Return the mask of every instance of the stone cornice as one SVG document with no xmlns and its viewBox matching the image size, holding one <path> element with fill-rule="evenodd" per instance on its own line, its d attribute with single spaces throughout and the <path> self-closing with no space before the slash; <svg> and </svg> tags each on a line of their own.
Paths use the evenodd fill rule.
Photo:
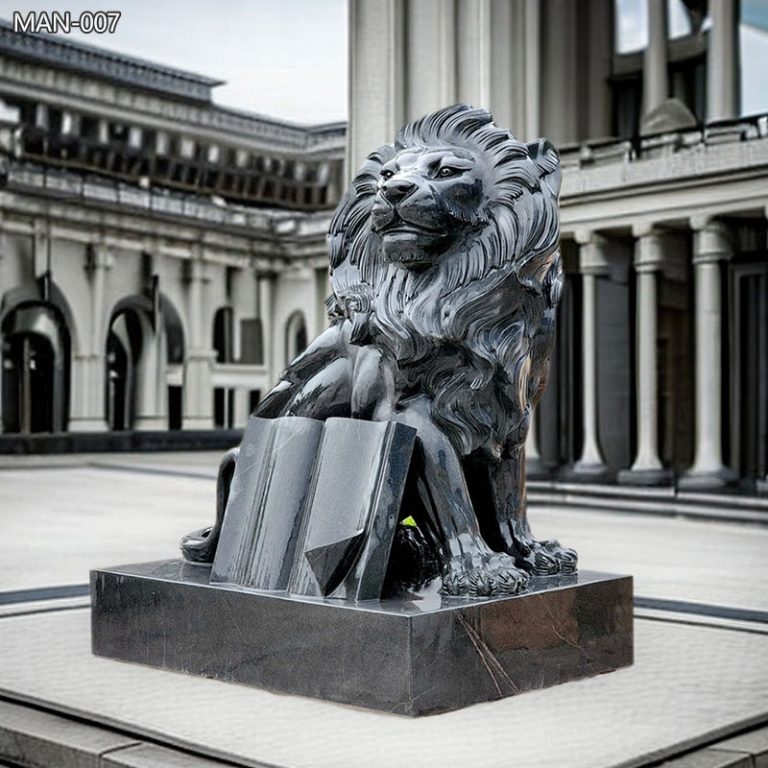
<svg viewBox="0 0 768 768">
<path fill-rule="evenodd" d="M 277 154 L 282 152 L 291 155 L 320 152 L 343 156 L 345 145 L 346 124 L 342 122 L 313 126 L 301 126 L 204 102 L 176 99 L 123 84 L 25 60 L 12 58 L 0 51 L 0 94 L 7 93 L 17 97 L 121 120 L 138 125 L 178 132 L 221 142 L 268 150 Z"/>
<path fill-rule="evenodd" d="M 221 85 L 223 81 L 173 68 L 81 43 L 76 43 L 53 35 L 16 32 L 8 21 L 0 19 L 0 53 L 64 69 L 85 73 L 91 76 L 125 84 L 131 87 L 199 101 L 210 101 L 212 86 Z"/>
<path fill-rule="evenodd" d="M 708 143 L 702 139 L 698 143 L 681 145 L 676 150 L 662 156 L 634 159 L 627 157 L 598 165 L 582 167 L 568 166 L 564 167 L 561 200 L 564 205 L 585 197 L 607 193 L 611 195 L 636 195 L 639 190 L 655 186 L 662 186 L 666 189 L 673 185 L 681 186 L 692 181 L 707 179 L 734 173 L 743 174 L 753 171 L 768 173 L 768 136 L 755 135 L 745 140 L 734 135 L 733 140 Z"/>
<path fill-rule="evenodd" d="M 36 224 L 45 219 L 51 229 L 51 237 L 63 236 L 74 241 L 92 243 L 96 232 L 100 242 L 120 242 L 130 250 L 147 250 L 147 231 L 153 232 L 150 249 L 172 257 L 188 258 L 192 243 L 202 243 L 211 260 L 241 266 L 251 260 L 266 260 L 275 271 L 282 271 L 298 261 L 327 259 L 326 233 L 331 219 L 330 211 L 308 214 L 216 204 L 204 198 L 155 190 L 144 190 L 92 177 L 84 177 L 74 174 L 45 174 L 41 168 L 22 163 L 9 162 L 8 167 L 8 182 L 0 194 L 0 206 L 4 212 L 3 229 L 32 235 Z"/>
</svg>

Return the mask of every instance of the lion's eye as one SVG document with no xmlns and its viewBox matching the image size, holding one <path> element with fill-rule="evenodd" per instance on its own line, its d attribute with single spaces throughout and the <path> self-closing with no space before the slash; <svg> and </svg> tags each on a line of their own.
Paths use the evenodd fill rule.
<svg viewBox="0 0 768 768">
<path fill-rule="evenodd" d="M 387 179 L 391 178 L 394 174 L 392 170 L 387 169 L 385 169 L 381 171 L 380 175 L 383 179 Z"/>
<path fill-rule="evenodd" d="M 454 176 L 458 173 L 457 169 L 447 166 L 445 166 L 439 170 L 438 175 L 439 177 L 444 178 Z"/>
</svg>

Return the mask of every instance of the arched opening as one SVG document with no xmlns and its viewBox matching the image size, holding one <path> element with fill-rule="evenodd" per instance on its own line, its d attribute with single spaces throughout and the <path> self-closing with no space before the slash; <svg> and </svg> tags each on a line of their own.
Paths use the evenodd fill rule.
<svg viewBox="0 0 768 768">
<path fill-rule="evenodd" d="M 35 300 L 22 302 L 6 313 L 2 321 L 2 410 L 3 432 L 24 434 L 65 431 L 67 426 L 70 378 L 70 336 L 64 316 L 60 309 L 52 303 Z"/>
<path fill-rule="evenodd" d="M 181 429 L 181 386 L 173 375 L 173 367 L 182 366 L 184 359 L 184 333 L 178 313 L 166 298 L 160 294 L 156 302 L 145 296 L 131 296 L 119 301 L 112 312 L 106 343 L 106 420 L 111 430 L 129 430 L 149 424 L 150 428 Z"/>
<path fill-rule="evenodd" d="M 286 365 L 290 364 L 294 359 L 306 349 L 308 342 L 308 338 L 306 322 L 304 314 L 300 311 L 295 311 L 289 318 L 286 324 Z"/>
<path fill-rule="evenodd" d="M 106 420 L 110 429 L 118 431 L 133 429 L 136 413 L 136 396 L 138 367 L 143 343 L 142 318 L 137 309 L 126 309 L 115 314 L 110 323 L 107 340 L 106 359 Z"/>
</svg>

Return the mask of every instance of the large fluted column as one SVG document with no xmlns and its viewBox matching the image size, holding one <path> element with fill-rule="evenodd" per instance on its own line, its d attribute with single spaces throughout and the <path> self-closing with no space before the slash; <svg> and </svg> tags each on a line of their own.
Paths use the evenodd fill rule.
<svg viewBox="0 0 768 768">
<path fill-rule="evenodd" d="M 203 261 L 200 249 L 197 249 L 188 265 L 187 278 L 187 313 L 189 328 L 189 348 L 185 362 L 183 427 L 194 429 L 209 429 L 213 427 L 213 391 L 211 382 L 212 366 L 215 359 L 215 353 L 205 341 L 204 320 L 208 317 L 207 303 L 204 299 L 204 288 L 207 281 L 206 265 Z"/>
<path fill-rule="evenodd" d="M 349 41 L 349 127 L 347 141 L 346 176 L 351 179 L 371 149 L 391 141 L 404 120 L 405 100 L 405 49 L 404 38 L 405 24 L 404 3 L 400 0 L 350 0 L 348 7 Z"/>
<path fill-rule="evenodd" d="M 273 328 L 275 277 L 274 273 L 266 272 L 258 275 L 259 316 L 261 323 L 263 363 L 268 369 L 268 379 L 275 382 L 283 367 L 283 362 L 276 359 Z"/>
<path fill-rule="evenodd" d="M 82 349 L 73 355 L 72 364 L 71 413 L 69 423 L 69 431 L 107 431 L 105 398 L 106 354 L 106 326 L 109 320 L 105 315 L 105 300 L 107 273 L 113 263 L 113 258 L 104 243 L 97 243 L 91 247 L 88 258 L 87 267 L 90 274 L 91 331 L 88 337 L 83 339 Z"/>
<path fill-rule="evenodd" d="M 740 57 L 739 53 L 738 4 L 737 0 L 718 0 L 708 4 L 712 24 L 709 34 L 709 46 L 707 58 L 707 121 L 725 120 L 737 117 L 739 110 L 739 73 Z"/>
<path fill-rule="evenodd" d="M 648 0 L 648 43 L 644 53 L 643 74 L 643 112 L 646 114 L 663 103 L 668 97 L 667 58 L 667 0 Z"/>
<path fill-rule="evenodd" d="M 657 274 L 663 262 L 663 247 L 660 234 L 651 228 L 635 228 L 633 233 L 636 237 L 634 263 L 636 278 L 637 301 L 636 310 L 636 346 L 635 357 L 637 454 L 630 470 L 620 472 L 619 482 L 647 485 L 657 485 L 669 483 L 673 474 L 663 468 L 658 451 L 658 381 L 657 358 Z"/>
<path fill-rule="evenodd" d="M 525 447 L 526 469 L 526 474 L 529 479 L 542 479 L 548 477 L 550 473 L 544 463 L 540 453 L 538 435 L 538 407 L 532 409 L 530 416 L 528 433 Z"/>
<path fill-rule="evenodd" d="M 723 223 L 696 219 L 691 223 L 695 230 L 693 255 L 695 290 L 695 455 L 693 465 L 679 481 L 680 487 L 691 489 L 717 488 L 732 482 L 735 476 L 722 462 L 722 378 L 723 372 L 722 349 L 721 262 L 731 259 L 732 251 L 730 234 Z"/>
<path fill-rule="evenodd" d="M 597 341 L 597 277 L 606 273 L 608 268 L 607 243 L 603 237 L 593 233 L 579 233 L 576 240 L 580 245 L 579 266 L 582 277 L 582 399 L 583 439 L 581 455 L 568 474 L 574 479 L 596 480 L 605 478 L 607 468 L 599 444 L 598 432 Z"/>
<path fill-rule="evenodd" d="M 489 107 L 491 91 L 491 8 L 489 0 L 459 0 L 457 7 L 456 25 L 457 83 L 457 98 L 476 107 Z"/>
</svg>

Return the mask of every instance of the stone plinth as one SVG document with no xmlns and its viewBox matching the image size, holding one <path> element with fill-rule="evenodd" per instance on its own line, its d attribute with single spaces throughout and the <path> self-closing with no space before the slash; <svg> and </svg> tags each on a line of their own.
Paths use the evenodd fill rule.
<svg viewBox="0 0 768 768">
<path fill-rule="evenodd" d="M 93 652 L 98 655 L 275 690 L 413 716 L 450 710 L 617 669 L 632 664 L 632 578 L 585 572 L 565 583 L 542 578 L 529 592 L 513 597 L 476 599 L 443 597 L 436 593 L 412 600 L 401 598 L 355 604 L 329 599 L 288 597 L 280 593 L 264 593 L 209 585 L 210 567 L 170 560 L 91 572 Z"/>
</svg>

